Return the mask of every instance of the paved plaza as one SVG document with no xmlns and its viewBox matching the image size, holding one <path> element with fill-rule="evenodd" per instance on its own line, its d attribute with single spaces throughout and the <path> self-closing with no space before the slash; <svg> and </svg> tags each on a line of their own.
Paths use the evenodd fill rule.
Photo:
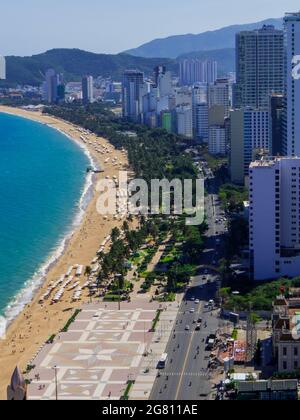
<svg viewBox="0 0 300 420">
<path fill-rule="evenodd" d="M 142 297 L 131 303 L 122 303 L 120 312 L 117 303 L 100 303 L 96 305 L 85 305 L 68 331 L 57 336 L 53 344 L 46 344 L 33 362 L 35 369 L 31 371 L 28 377 L 32 382 L 29 387 L 29 399 L 34 399 L 54 400 L 58 394 L 58 399 L 69 400 L 87 399 L 104 400 L 119 400 L 124 393 L 128 380 L 135 380 L 139 375 L 146 361 L 145 353 L 152 352 L 150 348 L 155 338 L 151 330 L 153 320 L 160 307 L 158 303 L 150 303 Z M 145 382 L 153 380 L 155 378 L 144 378 Z M 57 382 L 55 378 L 55 372 L 57 376 Z"/>
</svg>

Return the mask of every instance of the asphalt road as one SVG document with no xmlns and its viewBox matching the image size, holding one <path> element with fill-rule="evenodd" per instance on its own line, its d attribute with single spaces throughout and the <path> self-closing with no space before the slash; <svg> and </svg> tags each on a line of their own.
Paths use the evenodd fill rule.
<svg viewBox="0 0 300 420">
<path fill-rule="evenodd" d="M 200 271 L 199 275 L 193 278 L 181 305 L 176 322 L 175 331 L 171 336 L 166 349 L 168 356 L 168 361 L 165 369 L 160 371 L 153 387 L 150 400 L 206 400 L 210 398 L 211 392 L 211 387 L 208 368 L 210 351 L 206 351 L 206 339 L 211 334 L 215 334 L 219 326 L 219 320 L 216 312 L 211 312 L 207 305 L 208 301 L 215 298 L 218 276 L 214 270 L 214 266 L 222 256 L 222 244 L 218 242 L 226 228 L 225 223 L 216 223 L 216 219 L 222 217 L 218 202 L 218 198 L 214 191 L 213 184 L 205 201 L 207 220 L 209 227 L 206 237 L 206 248 L 202 255 Z M 202 317 L 202 326 L 200 331 L 196 331 L 195 322 Z M 199 299 L 200 303 L 196 304 L 194 300 Z M 190 327 L 190 331 L 186 331 L 186 326 Z M 196 311 L 191 313 L 192 308 Z"/>
</svg>

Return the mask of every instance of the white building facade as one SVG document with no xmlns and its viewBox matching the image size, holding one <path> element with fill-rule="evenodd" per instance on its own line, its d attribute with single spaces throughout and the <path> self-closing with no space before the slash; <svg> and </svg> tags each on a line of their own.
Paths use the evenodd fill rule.
<svg viewBox="0 0 300 420">
<path fill-rule="evenodd" d="M 249 227 L 250 231 L 250 241 L 251 269 L 254 280 L 267 280 L 287 276 L 294 277 L 300 275 L 300 158 L 285 157 L 258 161 L 251 163 L 249 173 L 250 209 Z"/>
<path fill-rule="evenodd" d="M 193 138 L 193 121 L 192 108 L 188 105 L 181 105 L 176 107 L 177 130 L 177 134 L 184 136 L 188 138 Z"/>
<path fill-rule="evenodd" d="M 213 107 L 215 105 L 219 105 L 224 107 L 224 112 L 225 114 L 223 118 L 228 117 L 230 108 L 230 84 L 228 80 L 229 79 L 218 79 L 215 83 L 210 85 L 208 89 L 208 100 L 209 108 Z"/>
<path fill-rule="evenodd" d="M 285 100 L 286 100 L 284 115 L 284 129 L 283 144 L 284 154 L 288 156 L 300 156 L 300 84 L 300 12 L 286 14 L 284 19 L 285 25 L 286 62 Z"/>
<path fill-rule="evenodd" d="M 224 127 L 218 126 L 212 126 L 210 127 L 209 128 L 209 153 L 213 155 L 225 155 L 226 153 L 226 131 Z"/>
</svg>

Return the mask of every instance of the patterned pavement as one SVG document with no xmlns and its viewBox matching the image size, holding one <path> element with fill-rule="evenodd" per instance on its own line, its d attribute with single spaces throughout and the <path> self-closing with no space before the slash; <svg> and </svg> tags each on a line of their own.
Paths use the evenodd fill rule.
<svg viewBox="0 0 300 420">
<path fill-rule="evenodd" d="M 85 305 L 67 333 L 62 333 L 56 337 L 55 342 L 44 347 L 33 362 L 35 369 L 31 371 L 28 377 L 32 382 L 29 387 L 29 399 L 37 400 L 55 400 L 57 389 L 58 399 L 69 400 L 87 399 L 104 400 L 118 400 L 123 395 L 127 385 L 127 381 L 136 379 L 144 362 L 144 356 L 153 340 L 154 334 L 150 332 L 153 320 L 159 307 L 158 303 L 150 303 L 142 297 L 131 303 L 122 303 L 120 312 L 116 303 L 100 303 L 96 305 Z M 56 388 L 55 372 L 57 376 L 57 386 Z"/>
</svg>

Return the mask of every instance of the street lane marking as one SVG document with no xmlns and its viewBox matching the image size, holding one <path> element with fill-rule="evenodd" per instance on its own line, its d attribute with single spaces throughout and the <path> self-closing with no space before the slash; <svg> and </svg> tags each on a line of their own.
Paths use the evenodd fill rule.
<svg viewBox="0 0 300 420">
<path fill-rule="evenodd" d="M 190 356 L 190 352 L 195 332 L 195 330 L 192 335 L 191 333 L 191 336 L 187 352 L 185 358 L 183 368 L 183 372 L 185 372 L 185 370 L 187 363 L 188 359 Z M 178 385 L 177 390 L 175 397 L 175 401 L 178 400 L 178 397 L 180 390 L 183 378 L 186 376 L 182 375 L 181 374 L 180 380 Z M 202 304 L 200 304 L 198 309 L 197 314 L 200 315 L 202 308 Z"/>
</svg>

